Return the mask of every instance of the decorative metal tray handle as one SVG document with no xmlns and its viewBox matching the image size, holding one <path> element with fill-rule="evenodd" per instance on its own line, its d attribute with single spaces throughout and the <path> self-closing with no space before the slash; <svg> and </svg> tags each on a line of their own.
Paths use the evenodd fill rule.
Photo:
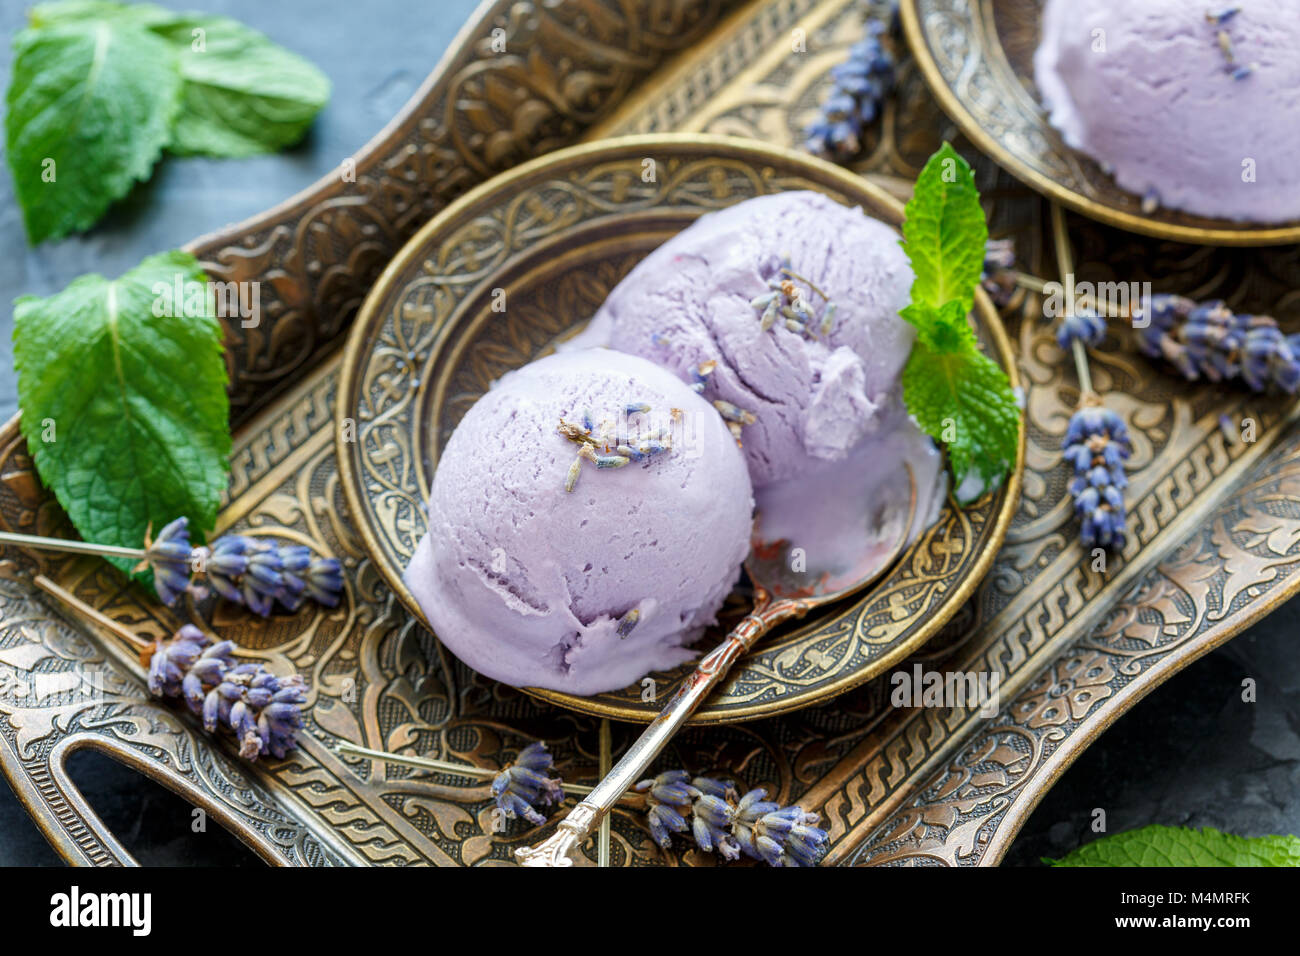
<svg viewBox="0 0 1300 956">
<path fill-rule="evenodd" d="M 188 243 L 213 280 L 260 282 L 261 317 L 256 326 L 225 325 L 233 425 L 244 424 L 269 406 L 333 349 L 374 280 L 407 237 L 447 202 L 501 169 L 572 142 L 665 59 L 697 42 L 737 0 L 686 0 L 668 5 L 634 0 L 484 0 L 412 100 L 382 132 L 322 181 L 264 213 Z M 69 703 L 50 722 L 49 739 L 66 745 L 47 757 L 35 743 L 9 751 L 0 743 L 0 761 L 18 793 L 58 851 L 72 862 L 102 865 L 134 862 L 63 774 L 61 761 L 74 747 L 108 747 L 120 723 L 152 728 L 148 736 L 133 730 L 129 746 L 113 747 L 114 757 L 176 791 L 234 830 L 270 862 L 303 864 L 361 862 L 366 856 L 343 857 L 279 804 L 258 773 L 230 774 L 219 750 L 214 760 L 203 732 L 173 720 L 147 697 L 135 666 L 102 654 L 107 641 L 89 641 L 82 626 L 52 625 L 53 611 L 30 587 L 12 581 L 0 604 L 7 625 L 26 620 L 66 630 L 44 640 L 76 647 L 77 657 L 63 660 L 63 674 L 94 666 L 122 683 L 123 698 L 112 703 L 111 719 L 100 719 L 95 698 L 86 696 L 84 712 L 97 715 L 86 723 Z M 0 432 L 0 455 L 8 498 L 0 526 L 33 534 L 49 504 L 34 477 L 14 416 Z M 483 46 L 495 28 L 506 30 L 510 55 L 484 55 Z M 522 108 L 538 121 L 521 127 L 512 120 Z M 60 784 L 52 790 L 45 782 L 52 775 Z M 14 502 L 15 489 L 30 495 Z M 482 133 L 485 121 L 497 135 Z"/>
<path fill-rule="evenodd" d="M 784 621 L 802 616 L 820 601 L 804 598 L 788 598 L 774 601 L 767 589 L 759 588 L 755 594 L 755 607 L 718 646 L 702 659 L 692 676 L 679 688 L 663 711 L 646 729 L 593 791 L 560 822 L 554 834 L 534 847 L 516 849 L 516 857 L 524 867 L 564 867 L 573 865 L 569 855 L 596 827 L 602 818 L 641 777 L 649 765 L 740 657 L 751 649 L 759 638 Z"/>
</svg>

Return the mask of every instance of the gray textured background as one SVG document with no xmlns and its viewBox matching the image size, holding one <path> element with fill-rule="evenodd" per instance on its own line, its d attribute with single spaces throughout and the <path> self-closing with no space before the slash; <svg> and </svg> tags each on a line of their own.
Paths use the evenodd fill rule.
<svg viewBox="0 0 1300 956">
<path fill-rule="evenodd" d="M 304 143 L 285 154 L 244 160 L 163 159 L 150 182 L 139 187 L 90 233 L 29 250 L 6 172 L 0 178 L 0 298 L 52 293 L 83 272 L 118 275 L 145 257 L 254 214 L 314 182 L 367 141 L 407 100 L 476 5 L 475 0 L 370 0 L 321 4 L 318 0 L 194 0 L 193 7 L 239 18 L 321 66 L 334 83 L 333 97 Z M 1092 837 L 1087 829 L 1093 808 L 1105 808 L 1112 832 L 1150 823 L 1209 825 L 1244 834 L 1300 833 L 1300 665 L 1292 637 L 1300 620 L 1300 603 L 1294 603 L 1160 687 L 1098 741 L 1064 776 L 1027 824 L 1006 862 L 1033 865 L 1042 855 L 1058 856 Z M 214 824 L 206 834 L 192 834 L 188 804 L 105 757 L 82 752 L 71 761 L 71 775 L 112 830 L 146 864 L 254 864 L 257 858 Z M 0 786 L 0 865 L 56 865 L 59 861 L 6 786 Z M 0 346 L 0 414 L 7 418 L 16 409 L 10 348 L 11 312 L 4 307 Z M 0 34 L 10 38 L 24 22 L 22 4 L 6 0 L 0 13 Z M 1259 681 L 1258 703 L 1240 702 L 1240 681 L 1248 675 Z M 0 73 L 7 77 L 12 56 L 7 41 L 0 45 Z"/>
</svg>

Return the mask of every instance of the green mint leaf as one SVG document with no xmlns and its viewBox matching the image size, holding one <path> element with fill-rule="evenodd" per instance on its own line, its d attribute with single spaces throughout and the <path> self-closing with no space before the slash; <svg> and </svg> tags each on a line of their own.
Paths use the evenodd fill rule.
<svg viewBox="0 0 1300 956">
<path fill-rule="evenodd" d="M 1005 372 L 981 351 L 959 302 L 951 301 L 943 309 L 923 310 L 913 305 L 910 321 L 921 324 L 902 378 L 905 406 L 924 432 L 946 445 L 959 503 L 967 504 L 995 485 L 1015 461 L 1018 447 L 1020 409 Z"/>
<path fill-rule="evenodd" d="M 20 32 L 14 41 L 15 55 L 7 96 L 6 151 L 28 238 L 33 244 L 90 227 L 139 180 L 145 180 L 169 139 L 180 100 L 180 77 L 177 56 L 166 41 L 131 21 L 66 19 Z"/>
<path fill-rule="evenodd" d="M 937 308 L 952 300 L 962 302 L 964 314 L 972 309 L 974 289 L 981 276 L 987 238 L 987 227 L 971 168 L 949 143 L 945 143 L 927 162 L 918 178 L 912 198 L 906 205 L 903 229 L 903 246 L 911 262 L 915 278 L 911 293 L 912 302 Z"/>
<path fill-rule="evenodd" d="M 1043 860 L 1056 866 L 1078 867 L 1169 866 L 1218 867 L 1267 866 L 1300 866 L 1300 839 L 1290 835 L 1247 838 L 1221 832 L 1212 828 L 1197 829 L 1150 825 L 1139 829 L 1103 837 L 1075 850 L 1060 860 Z"/>
<path fill-rule="evenodd" d="M 308 61 L 231 18 L 191 14 L 151 28 L 170 42 L 180 55 L 183 82 L 182 109 L 177 119 L 169 147 L 174 153 L 237 157 L 273 152 L 297 143 L 330 97 L 330 80 Z"/>
<path fill-rule="evenodd" d="M 55 2 L 38 4 L 28 10 L 29 25 L 34 28 L 72 21 L 98 19 L 121 19 L 134 23 L 147 25 L 153 22 L 163 22 L 175 16 L 172 12 L 161 7 L 146 3 L 128 4 L 111 0 L 59 0 Z"/>
<path fill-rule="evenodd" d="M 939 308 L 912 304 L 900 311 L 900 315 L 917 329 L 918 337 L 933 351 L 943 354 L 960 351 L 967 348 L 978 348 L 977 339 L 960 302 L 951 299 Z"/>
<path fill-rule="evenodd" d="M 150 523 L 155 530 L 178 516 L 187 516 L 198 533 L 213 528 L 220 496 L 227 483 L 227 460 L 231 445 L 228 423 L 227 376 L 212 294 L 193 255 L 172 251 L 151 257 L 115 281 L 86 274 L 50 298 L 22 297 L 14 305 L 14 352 L 22 430 L 42 481 L 55 495 L 85 540 L 139 548 Z M 132 562 L 118 559 L 119 566 L 127 569 Z"/>
<path fill-rule="evenodd" d="M 32 22 L 54 22 L 71 19 L 108 18 L 143 25 L 171 44 L 178 56 L 183 83 L 182 108 L 177 116 L 169 148 L 176 154 L 199 154 L 223 157 L 241 157 L 277 151 L 299 141 L 331 94 L 329 79 L 310 62 L 271 41 L 264 35 L 231 18 L 193 13 L 179 14 L 151 4 L 124 4 L 101 0 L 68 0 L 36 7 L 31 14 Z"/>
<path fill-rule="evenodd" d="M 983 268 L 987 228 L 971 168 L 947 142 L 926 162 L 905 212 L 902 245 L 915 272 L 910 304 L 899 312 L 918 332 L 903 375 L 904 402 L 924 432 L 946 444 L 958 501 L 965 505 L 996 485 L 1014 463 L 1018 449 L 1020 410 L 1006 374 L 980 350 L 978 341 L 967 317 L 973 307 L 974 292 Z"/>
</svg>

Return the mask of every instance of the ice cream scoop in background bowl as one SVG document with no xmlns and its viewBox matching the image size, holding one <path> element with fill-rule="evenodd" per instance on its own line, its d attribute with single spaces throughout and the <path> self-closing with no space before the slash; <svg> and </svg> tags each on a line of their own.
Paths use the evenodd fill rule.
<svg viewBox="0 0 1300 956">
<path fill-rule="evenodd" d="M 976 147 L 1034 190 L 1089 217 L 1129 231 L 1187 243 L 1215 245 L 1272 245 L 1300 241 L 1300 217 L 1277 221 L 1300 201 L 1300 184 L 1290 139 L 1299 127 L 1294 88 L 1300 66 L 1292 53 L 1300 28 L 1291 5 L 1280 0 L 1254 0 L 1240 4 L 1158 0 L 900 0 L 900 14 L 909 47 L 936 100 Z M 1212 216 L 1183 211 L 1197 208 L 1216 211 Z M 1254 164 L 1244 180 L 1243 160 Z"/>
<path fill-rule="evenodd" d="M 340 476 L 351 519 L 381 578 L 410 613 L 429 623 L 402 577 L 426 531 L 429 488 L 441 453 L 458 424 L 495 380 L 547 354 L 580 332 L 611 291 L 641 259 L 706 213 L 768 194 L 811 189 L 892 225 L 902 222 L 902 204 L 861 178 L 808 156 L 734 138 L 679 135 L 608 140 L 553 153 L 501 175 L 457 200 L 421 230 L 392 262 L 366 300 L 349 340 L 336 408 Z M 961 510 L 946 504 L 936 519 L 869 588 L 815 609 L 771 635 L 735 663 L 728 678 L 693 716 L 694 722 L 730 722 L 770 715 L 823 701 L 885 671 L 938 632 L 976 590 L 1006 532 L 1018 499 L 1023 454 L 1000 488 Z M 524 688 L 561 707 L 612 718 L 648 723 L 695 671 L 688 661 L 617 691 L 588 695 Z M 977 294 L 976 327 L 986 351 L 1017 381 L 1010 344 L 990 302 Z M 748 613 L 753 597 L 742 585 L 723 608 L 718 627 L 695 645 L 705 652 Z M 582 482 L 599 482 L 603 475 L 583 473 Z"/>
</svg>

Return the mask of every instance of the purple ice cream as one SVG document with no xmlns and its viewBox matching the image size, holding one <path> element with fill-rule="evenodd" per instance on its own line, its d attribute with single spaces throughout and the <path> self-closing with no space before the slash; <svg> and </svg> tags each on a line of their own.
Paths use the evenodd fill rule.
<svg viewBox="0 0 1300 956">
<path fill-rule="evenodd" d="M 1205 216 L 1268 223 L 1300 218 L 1300 94 L 1300 17 L 1295 0 L 1237 0 L 1233 3 L 1190 3 L 1185 0 L 1048 0 L 1043 13 L 1041 40 L 1034 58 L 1035 78 L 1053 124 L 1070 146 L 1095 158 L 1125 189 L 1161 205 Z"/>
<path fill-rule="evenodd" d="M 908 302 L 912 273 L 896 232 L 884 224 L 815 192 L 793 191 L 752 199 L 703 217 L 648 256 L 615 288 L 577 343 L 603 346 L 645 356 L 695 386 L 725 414 L 752 416 L 752 422 L 737 426 L 756 494 L 760 538 L 768 542 L 783 540 L 805 551 L 810 568 L 842 566 L 856 548 L 888 551 L 892 514 L 906 506 L 908 486 L 904 464 L 911 466 L 918 492 L 915 532 L 936 518 L 946 486 L 939 453 L 911 419 L 902 403 L 900 379 L 915 333 L 897 312 Z M 766 299 L 784 278 L 809 317 L 803 324 L 778 311 L 774 321 L 763 321 Z"/>
<path fill-rule="evenodd" d="M 585 695 L 623 688 L 653 670 L 673 667 L 695 655 L 685 647 L 709 625 L 735 582 L 750 542 L 753 500 L 744 460 L 725 424 L 709 404 L 670 373 L 644 360 L 603 349 L 549 356 L 508 374 L 471 408 L 448 441 L 437 467 L 428 506 L 429 528 L 403 577 L 440 640 L 463 661 L 484 675 L 518 686 L 532 686 Z M 630 460 L 618 467 L 599 467 L 619 455 Z"/>
</svg>

